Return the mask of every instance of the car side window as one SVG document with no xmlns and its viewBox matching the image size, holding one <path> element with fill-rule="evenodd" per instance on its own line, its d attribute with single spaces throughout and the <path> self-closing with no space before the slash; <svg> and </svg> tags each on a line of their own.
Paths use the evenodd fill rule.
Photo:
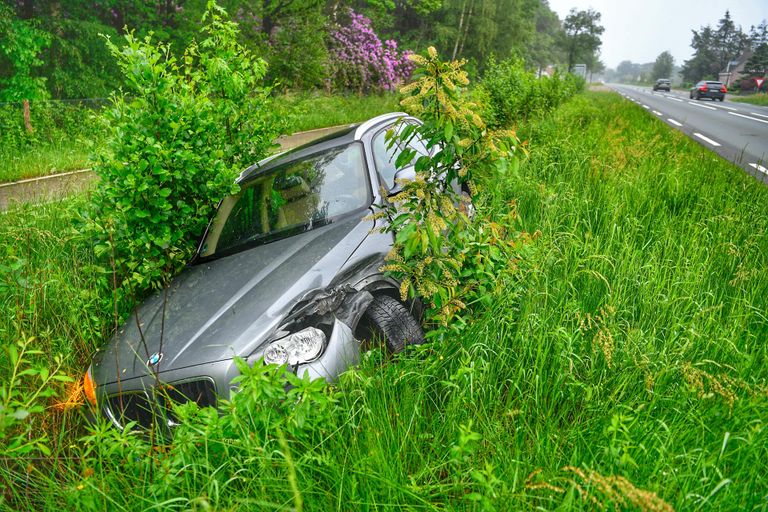
<svg viewBox="0 0 768 512">
<path fill-rule="evenodd" d="M 399 142 L 394 143 L 388 149 L 389 143 L 386 139 L 386 134 L 393 127 L 390 126 L 376 134 L 372 141 L 372 148 L 376 170 L 378 171 L 387 189 L 391 189 L 394 185 L 394 179 L 397 169 L 395 165 L 397 159 L 402 152 L 404 148 Z M 424 155 L 429 155 L 426 145 L 417 135 L 409 141 L 407 146 L 416 151 L 416 155 L 411 163 L 412 165 L 418 157 Z"/>
</svg>

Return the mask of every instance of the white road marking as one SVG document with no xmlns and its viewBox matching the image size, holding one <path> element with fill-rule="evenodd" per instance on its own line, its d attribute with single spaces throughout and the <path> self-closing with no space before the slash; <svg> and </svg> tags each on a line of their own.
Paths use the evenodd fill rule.
<svg viewBox="0 0 768 512">
<path fill-rule="evenodd" d="M 677 121 L 671 118 L 667 118 L 667 121 L 679 127 L 683 125 Z"/>
<path fill-rule="evenodd" d="M 768 124 L 768 120 L 759 119 L 757 118 L 741 114 L 732 112 L 728 112 L 728 114 L 748 119 Z"/>
<path fill-rule="evenodd" d="M 647 109 L 651 109 L 650 108 L 648 105 L 642 104 L 643 107 Z"/>
<path fill-rule="evenodd" d="M 694 135 L 699 138 L 712 145 L 716 147 L 722 146 L 721 145 L 721 144 L 697 132 L 694 132 Z"/>
<path fill-rule="evenodd" d="M 664 96 L 667 98 L 674 101 L 682 102 L 684 100 L 670 96 Z"/>
<path fill-rule="evenodd" d="M 664 115 L 661 112 L 654 110 L 652 112 L 657 115 L 660 116 Z"/>
<path fill-rule="evenodd" d="M 733 111 L 738 111 L 738 109 L 722 105 L 720 105 L 719 108 L 725 109 Z"/>
<path fill-rule="evenodd" d="M 750 112 L 750 114 L 762 117 L 768 118 L 768 115 L 766 115 L 754 112 Z"/>
<path fill-rule="evenodd" d="M 765 167 L 756 163 L 749 163 L 750 166 L 761 172 L 765 174 L 768 174 L 768 168 Z"/>
<path fill-rule="evenodd" d="M 694 105 L 699 107 L 708 109 L 713 110 L 718 110 L 715 108 L 710 106 L 702 105 L 698 103 L 692 101 L 688 101 L 689 104 Z"/>
</svg>

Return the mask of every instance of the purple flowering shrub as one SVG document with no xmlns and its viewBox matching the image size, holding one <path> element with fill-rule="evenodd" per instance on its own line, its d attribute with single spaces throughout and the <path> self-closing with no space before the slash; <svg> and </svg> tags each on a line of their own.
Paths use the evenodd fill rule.
<svg viewBox="0 0 768 512">
<path fill-rule="evenodd" d="M 397 43 L 392 40 L 381 41 L 373 29 L 370 19 L 349 9 L 350 23 L 346 26 L 341 26 L 330 34 L 330 53 L 331 83 L 337 88 L 356 90 L 360 92 L 368 92 L 374 90 L 395 90 L 397 84 L 407 81 L 413 70 L 413 63 L 407 59 L 410 51 L 398 52 Z"/>
</svg>

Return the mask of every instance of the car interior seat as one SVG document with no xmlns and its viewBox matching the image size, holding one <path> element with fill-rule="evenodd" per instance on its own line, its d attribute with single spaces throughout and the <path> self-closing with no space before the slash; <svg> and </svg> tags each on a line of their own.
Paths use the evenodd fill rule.
<svg viewBox="0 0 768 512">
<path fill-rule="evenodd" d="M 291 186 L 277 190 L 281 197 L 285 202 L 278 210 L 277 215 L 276 228 L 280 229 L 291 226 L 304 224 L 311 219 L 315 210 L 317 202 L 316 194 L 312 193 L 311 189 L 305 180 L 300 176 L 295 175 L 286 180 Z"/>
</svg>

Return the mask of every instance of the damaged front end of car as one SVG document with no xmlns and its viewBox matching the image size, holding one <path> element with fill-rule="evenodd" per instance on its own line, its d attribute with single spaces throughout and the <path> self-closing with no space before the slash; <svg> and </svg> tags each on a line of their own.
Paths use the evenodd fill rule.
<svg viewBox="0 0 768 512">
<path fill-rule="evenodd" d="M 219 399 L 229 399 L 237 390 L 236 378 L 240 374 L 234 358 L 239 357 L 249 365 L 260 364 L 284 365 L 288 371 L 302 377 L 307 376 L 312 380 L 322 378 L 331 383 L 346 369 L 360 361 L 361 343 L 354 335 L 361 319 L 374 297 L 369 291 L 356 289 L 348 284 L 325 290 L 316 290 L 306 294 L 250 354 L 234 354 L 228 358 L 189 367 L 175 368 L 163 367 L 164 352 L 147 349 L 136 351 L 133 360 L 141 363 L 139 368 L 129 364 L 105 364 L 106 351 L 97 353 L 84 378 L 89 402 L 116 427 L 122 429 L 131 424 L 144 429 L 171 428 L 179 424 L 173 407 L 192 401 L 201 407 L 217 407 Z M 94 371 L 103 379 L 104 366 L 117 370 L 114 382 L 97 386 Z"/>
<path fill-rule="evenodd" d="M 310 297 L 300 302 L 283 323 L 256 352 L 249 356 L 249 360 L 263 360 L 265 364 L 286 365 L 294 373 L 300 376 L 308 374 L 311 379 L 323 378 L 329 382 L 335 380 L 338 375 L 350 366 L 358 363 L 360 356 L 360 341 L 355 338 L 354 334 L 359 322 L 369 305 L 374 299 L 373 295 L 366 290 L 358 291 L 348 284 L 331 290 L 312 293 Z"/>
</svg>

